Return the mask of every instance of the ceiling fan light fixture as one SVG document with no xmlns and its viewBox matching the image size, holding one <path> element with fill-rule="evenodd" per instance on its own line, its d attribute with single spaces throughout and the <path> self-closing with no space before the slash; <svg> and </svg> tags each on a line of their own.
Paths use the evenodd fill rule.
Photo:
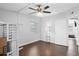
<svg viewBox="0 0 79 59">
<path fill-rule="evenodd" d="M 35 14 L 40 17 L 44 15 L 43 14 L 42 12 L 39 12 Z"/>
</svg>

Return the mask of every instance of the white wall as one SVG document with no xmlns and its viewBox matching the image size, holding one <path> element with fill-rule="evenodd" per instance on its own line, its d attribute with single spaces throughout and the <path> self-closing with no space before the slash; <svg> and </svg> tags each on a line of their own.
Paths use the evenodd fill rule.
<svg viewBox="0 0 79 59">
<path fill-rule="evenodd" d="M 25 16 L 25 20 L 24 17 L 20 17 L 23 15 L 20 15 L 19 23 L 24 25 L 20 25 L 23 27 L 20 27 L 19 31 L 20 30 L 19 34 L 20 32 L 20 38 L 21 36 L 20 41 L 21 44 L 26 44 L 30 43 L 34 41 L 38 41 L 40 38 L 40 22 L 39 18 L 31 16 L 27 16 L 29 17 Z M 31 23 L 32 21 L 36 23 L 37 23 L 37 32 L 32 32 L 31 26 L 33 25 Z M 23 41 L 23 39 L 24 39 L 24 40 Z"/>
<path fill-rule="evenodd" d="M 31 16 L 25 15 L 21 14 L 23 15 L 19 14 L 19 20 L 17 17 L 18 17 L 18 14 L 15 12 L 5 10 L 1 9 L 0 10 L 0 21 L 2 21 L 6 23 L 13 23 L 18 24 L 19 22 L 20 26 L 18 28 L 18 34 L 17 32 L 18 37 L 18 41 L 19 45 L 28 44 L 30 42 L 35 41 L 40 39 L 40 22 L 39 18 Z M 37 24 L 37 32 L 35 33 L 30 31 L 32 30 L 30 29 L 31 27 L 30 21 L 31 23 L 31 21 L 35 21 Z"/>
<path fill-rule="evenodd" d="M 52 29 L 52 33 L 55 32 L 54 35 L 55 33 L 54 40 L 52 37 L 50 40 L 51 42 L 56 44 L 63 45 L 67 46 L 68 44 L 67 45 L 68 37 L 68 32 L 67 28 L 68 30 L 67 26 L 67 22 L 68 18 L 76 15 L 79 17 L 79 8 L 72 8 L 74 9 L 70 10 L 60 13 L 56 15 L 53 15 L 43 18 L 42 25 L 43 25 L 42 28 L 42 39 L 45 40 L 46 40 L 45 35 L 46 35 L 45 32 L 45 27 L 44 29 L 45 25 L 44 24 L 48 22 L 52 22 L 52 25 L 55 25 L 51 27 L 54 29 Z M 71 11 L 75 11 L 74 15 L 71 15 Z M 78 37 L 77 42 L 79 42 L 79 38 Z M 55 30 L 55 31 L 54 32 L 54 30 Z M 79 45 L 79 44 L 78 43 L 78 45 Z"/>
<path fill-rule="evenodd" d="M 54 40 L 55 26 L 54 25 L 55 24 L 54 18 L 48 17 L 48 18 L 46 17 L 46 18 L 42 18 L 42 21 L 41 22 L 42 22 L 42 28 L 41 28 L 41 38 L 43 41 L 51 41 L 51 42 L 54 42 L 55 39 Z M 48 27 L 51 26 L 51 28 L 49 29 L 52 33 L 51 33 L 51 37 L 50 37 L 51 39 L 50 40 L 46 38 L 48 36 L 47 30 L 48 31 L 47 25 Z M 48 24 L 48 25 L 47 24 Z"/>
<path fill-rule="evenodd" d="M 49 22 L 53 24 L 52 25 L 51 31 L 53 34 L 52 35 L 52 39 L 51 37 L 50 42 L 61 45 L 67 45 L 67 22 L 66 24 L 67 21 L 65 17 L 67 15 L 61 13 L 61 14 L 53 16 L 55 15 L 53 15 L 49 17 L 43 18 L 42 25 L 43 23 L 42 30 L 42 39 L 46 41 L 49 41 L 47 40 L 46 39 L 45 35 L 46 35 L 45 31 L 45 27 L 46 25 L 44 24 Z"/>
<path fill-rule="evenodd" d="M 61 45 L 67 45 L 67 38 L 68 40 L 67 35 L 67 26 L 66 19 L 58 19 L 55 23 L 55 43 Z"/>
</svg>

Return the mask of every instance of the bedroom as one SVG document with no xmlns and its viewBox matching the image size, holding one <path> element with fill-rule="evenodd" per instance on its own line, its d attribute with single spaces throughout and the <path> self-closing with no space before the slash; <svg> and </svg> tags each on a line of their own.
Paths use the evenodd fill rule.
<svg viewBox="0 0 79 59">
<path fill-rule="evenodd" d="M 66 56 L 71 55 L 75 56 L 79 55 L 79 47 L 78 49 L 79 43 L 78 43 L 79 41 L 78 33 L 79 29 L 79 19 L 78 21 L 79 17 L 79 3 L 38 3 L 40 4 L 34 3 L 0 3 L 0 46 L 1 44 L 0 49 L 0 55 L 11 56 Z"/>
</svg>

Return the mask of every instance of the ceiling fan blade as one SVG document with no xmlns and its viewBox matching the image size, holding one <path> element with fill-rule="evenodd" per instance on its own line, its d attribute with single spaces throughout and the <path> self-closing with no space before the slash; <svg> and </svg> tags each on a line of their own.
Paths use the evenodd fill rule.
<svg viewBox="0 0 79 59">
<path fill-rule="evenodd" d="M 29 7 L 29 9 L 33 10 L 37 10 L 36 9 Z"/>
<path fill-rule="evenodd" d="M 52 13 L 49 11 L 42 11 L 45 13 Z"/>
<path fill-rule="evenodd" d="M 50 6 L 46 6 L 45 8 L 44 6 L 44 9 L 48 9 L 49 7 Z"/>
</svg>

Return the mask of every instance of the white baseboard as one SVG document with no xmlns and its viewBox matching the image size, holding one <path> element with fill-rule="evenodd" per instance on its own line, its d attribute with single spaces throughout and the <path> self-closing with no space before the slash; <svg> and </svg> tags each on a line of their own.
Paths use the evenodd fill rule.
<svg viewBox="0 0 79 59">
<path fill-rule="evenodd" d="M 32 41 L 21 44 L 20 45 L 19 47 L 29 44 L 40 40 L 35 40 L 33 41 Z"/>
<path fill-rule="evenodd" d="M 39 39 L 37 40 L 36 40 L 28 42 L 22 44 L 21 43 L 19 47 L 32 43 L 40 40 L 48 42 L 50 41 Z M 62 45 L 63 44 L 58 44 L 54 42 L 50 42 L 53 43 L 54 43 L 58 45 Z M 64 45 L 62 46 L 66 46 L 68 45 Z"/>
</svg>

